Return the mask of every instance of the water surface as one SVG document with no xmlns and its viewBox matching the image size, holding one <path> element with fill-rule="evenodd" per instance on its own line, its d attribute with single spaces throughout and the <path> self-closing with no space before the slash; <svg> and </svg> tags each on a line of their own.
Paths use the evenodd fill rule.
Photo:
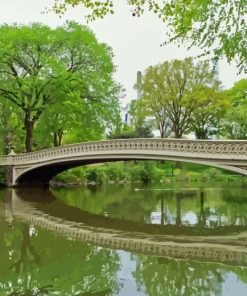
<svg viewBox="0 0 247 296">
<path fill-rule="evenodd" d="M 153 296 L 166 295 L 234 295 L 243 296 L 247 294 L 247 192 L 245 187 L 240 184 L 168 184 L 145 186 L 138 184 L 128 185 L 113 185 L 84 188 L 60 188 L 49 190 L 8 189 L 0 191 L 0 251 L 1 255 L 0 274 L 0 295 L 149 295 Z"/>
</svg>

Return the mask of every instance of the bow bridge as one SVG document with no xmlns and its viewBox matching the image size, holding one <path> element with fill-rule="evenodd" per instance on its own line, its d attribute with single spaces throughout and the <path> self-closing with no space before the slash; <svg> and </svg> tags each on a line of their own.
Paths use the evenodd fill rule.
<svg viewBox="0 0 247 296">
<path fill-rule="evenodd" d="M 114 161 L 133 160 L 168 160 L 188 162 L 216 167 L 238 173 L 243 175 L 247 175 L 247 141 L 222 141 L 200 140 L 166 139 L 126 139 L 122 140 L 113 140 L 89 142 L 62 146 L 30 153 L 16 154 L 11 153 L 10 155 L 0 157 L 0 166 L 6 167 L 6 185 L 11 187 L 19 185 L 26 186 L 44 186 L 49 184 L 49 182 L 54 176 L 63 171 L 75 167 L 95 163 Z"/>
</svg>

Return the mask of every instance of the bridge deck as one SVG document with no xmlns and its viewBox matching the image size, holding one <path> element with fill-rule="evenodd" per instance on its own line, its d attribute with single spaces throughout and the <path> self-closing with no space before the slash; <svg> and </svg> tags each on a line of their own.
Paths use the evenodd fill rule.
<svg viewBox="0 0 247 296">
<path fill-rule="evenodd" d="M 189 162 L 213 166 L 233 171 L 247 176 L 247 141 L 222 141 L 200 140 L 166 139 L 135 139 L 113 140 L 89 142 L 76 144 L 67 145 L 35 152 L 15 155 L 0 156 L 0 166 L 6 166 L 14 169 L 10 172 L 11 178 L 11 184 L 16 184 L 17 179 L 22 175 L 35 169 L 44 174 L 44 168 L 47 167 L 54 169 L 54 175 L 61 171 L 72 167 L 91 163 L 112 161 L 137 159 L 170 160 Z"/>
</svg>

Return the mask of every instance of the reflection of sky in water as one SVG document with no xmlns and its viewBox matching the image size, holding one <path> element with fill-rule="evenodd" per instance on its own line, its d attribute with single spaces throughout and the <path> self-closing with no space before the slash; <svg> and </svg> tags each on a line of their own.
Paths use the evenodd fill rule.
<svg viewBox="0 0 247 296">
<path fill-rule="evenodd" d="M 119 293 L 118 292 L 118 296 L 133 296 L 137 295 L 138 296 L 142 296 L 147 295 L 142 291 L 140 291 L 140 289 L 135 280 L 132 274 L 136 269 L 138 264 L 136 260 L 139 259 L 135 256 L 128 252 L 121 250 L 117 252 L 120 258 L 121 266 L 121 267 L 117 274 L 118 279 L 122 286 Z"/>
<path fill-rule="evenodd" d="M 198 223 L 198 219 L 196 214 L 195 213 L 190 211 L 190 212 L 185 213 L 187 214 L 183 214 L 181 220 L 182 220 L 182 224 L 187 225 L 194 225 Z"/>
<path fill-rule="evenodd" d="M 152 286 L 153 290 L 162 285 L 165 280 L 169 279 L 166 284 L 171 287 L 173 286 L 173 279 L 177 276 L 182 278 L 186 276 L 186 280 L 190 283 L 194 285 L 192 275 L 198 280 L 194 283 L 197 283 L 198 295 L 247 296 L 246 273 L 246 269 L 239 266 L 228 266 L 219 261 L 212 263 L 210 261 L 204 262 L 188 259 L 181 260 L 177 259 L 158 258 L 154 256 L 145 255 L 134 252 L 132 253 L 118 249 L 116 251 L 120 261 L 120 269 L 112 274 L 120 285 L 119 292 L 111 295 L 118 296 L 156 296 L 155 294 L 144 292 Z M 217 210 L 217 207 L 205 207 L 206 211 L 206 225 L 216 225 L 220 223 L 222 225 L 231 223 L 231 217 L 227 216 L 227 212 L 224 207 L 226 215 Z M 34 224 L 30 224 L 28 229 L 31 245 L 39 246 L 39 241 L 47 237 L 49 247 L 52 251 L 53 245 L 53 241 L 50 237 L 51 231 L 41 229 Z M 197 203 L 197 209 L 189 209 L 182 210 L 183 202 L 181 202 L 181 222 L 185 225 L 193 225 L 197 224 L 200 218 L 200 208 Z M 170 205 L 164 203 L 164 224 L 176 224 L 176 204 Z M 153 207 L 154 211 L 148 216 L 149 223 L 156 224 L 160 224 L 162 219 L 160 209 L 160 202 L 157 207 Z M 64 261 L 69 260 L 73 253 L 77 254 L 78 250 L 77 243 L 71 240 L 70 248 L 66 248 L 62 256 Z M 204 286 L 207 279 L 209 279 L 210 284 L 215 282 L 220 292 L 215 294 L 213 290 L 213 285 L 207 286 L 212 289 L 211 294 L 201 294 L 200 289 Z M 91 257 L 90 268 L 93 267 L 94 261 L 100 262 L 101 257 L 98 257 L 91 252 Z M 186 290 L 184 284 L 180 285 L 176 284 L 174 291 Z M 54 244 L 58 238 L 61 242 L 68 240 L 65 238 L 59 238 L 59 235 L 54 234 Z M 9 260 L 13 260 L 15 253 L 11 249 L 8 253 Z M 14 233 L 13 231 L 18 224 L 14 223 L 12 227 L 4 231 Z M 153 280 L 156 273 L 160 275 L 159 279 L 156 283 Z M 138 281 L 134 274 L 142 276 L 142 281 Z M 58 264 L 59 268 L 61 263 L 60 258 L 58 262 L 55 261 L 51 264 Z M 170 296 L 162 292 L 156 295 L 162 296 Z M 105 266 L 108 266 L 110 259 L 106 258 Z M 171 296 L 179 296 L 183 295 L 175 292 Z M 17 249 L 19 250 L 21 243 L 17 241 Z M 104 216 L 108 216 L 108 212 L 104 211 Z M 63 243 L 58 248 L 61 252 Z M 97 247 L 97 250 L 104 249 L 103 247 Z M 240 223 L 237 218 L 235 223 Z M 184 293 L 185 296 L 193 296 Z M 77 265 L 73 263 L 72 268 Z M 171 280 L 168 275 L 172 275 Z M 75 243 L 75 249 L 72 247 Z M 5 263 L 8 268 L 9 272 L 9 266 Z M 27 262 L 30 266 L 31 262 Z M 2 215 L 4 218 L 4 211 Z M 98 271 L 98 266 L 96 265 Z"/>
<path fill-rule="evenodd" d="M 182 224 L 187 225 L 194 225 L 198 223 L 198 219 L 196 214 L 193 212 L 190 212 L 183 214 L 181 218 Z M 150 214 L 152 224 L 160 224 L 161 222 L 161 213 L 159 212 L 151 212 L 151 216 Z M 164 224 L 176 224 L 176 216 L 167 211 L 166 214 L 166 220 Z"/>
<path fill-rule="evenodd" d="M 121 267 L 117 274 L 118 279 L 122 286 L 117 296 L 140 296 L 149 295 L 144 292 L 145 290 L 145 286 L 140 287 L 133 276 L 133 274 L 140 266 L 138 265 L 142 263 L 138 261 L 139 259 L 137 254 L 137 256 L 125 251 L 121 250 L 117 252 L 120 258 Z M 221 286 L 221 296 L 247 296 L 247 285 L 239 280 L 238 276 L 232 272 L 224 272 L 224 279 Z M 195 217 L 192 212 L 187 214 L 185 219 L 191 219 L 192 222 Z M 194 272 L 196 268 L 188 267 L 188 271 Z M 179 295 L 170 295 L 173 296 L 181 296 Z M 203 287 L 203 279 L 201 283 Z M 215 295 L 214 293 L 209 296 Z M 155 296 L 154 294 L 149 296 Z"/>
<path fill-rule="evenodd" d="M 205 225 L 209 227 L 219 226 L 219 225 L 223 226 L 227 226 L 231 223 L 231 219 L 224 214 L 221 215 L 217 214 L 216 210 L 214 209 L 210 209 L 210 213 L 205 219 Z M 183 225 L 197 225 L 199 221 L 198 222 L 198 217 L 196 213 L 192 211 L 189 211 L 185 213 L 182 213 L 181 217 L 181 221 Z M 145 222 L 153 224 L 161 224 L 162 216 L 160 211 L 158 210 L 157 210 L 150 213 L 150 219 L 148 218 L 145 219 Z M 170 212 L 168 207 L 167 206 L 164 212 L 164 225 L 170 224 L 175 225 L 176 223 L 176 217 L 175 213 Z M 236 218 L 234 224 L 235 225 L 241 225 L 241 222 L 240 218 Z"/>
<path fill-rule="evenodd" d="M 225 274 L 225 280 L 222 285 L 222 295 L 225 296 L 234 296 L 232 295 L 239 296 L 246 296 L 247 294 L 247 285 L 240 281 L 235 273 L 231 272 L 229 272 Z"/>
</svg>

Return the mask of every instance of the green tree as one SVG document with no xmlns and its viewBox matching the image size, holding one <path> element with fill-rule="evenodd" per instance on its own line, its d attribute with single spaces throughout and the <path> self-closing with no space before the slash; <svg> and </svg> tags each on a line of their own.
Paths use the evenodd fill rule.
<svg viewBox="0 0 247 296">
<path fill-rule="evenodd" d="M 227 93 L 231 98 L 233 106 L 237 106 L 241 104 L 247 104 L 247 79 L 242 79 L 237 82 L 236 82 L 232 88 L 227 91 Z"/>
<path fill-rule="evenodd" d="M 115 99 L 119 89 L 113 80 L 112 76 L 114 71 L 114 67 L 112 63 L 112 53 L 110 48 L 105 44 L 100 44 L 92 32 L 87 28 L 79 25 L 73 22 L 70 22 L 63 26 L 53 29 L 40 24 L 32 24 L 29 26 L 5 25 L 0 28 L 0 63 L 1 67 L 0 92 L 0 97 L 12 102 L 22 110 L 26 137 L 25 142 L 25 147 L 27 152 L 32 151 L 33 143 L 33 130 L 42 115 L 48 107 L 69 97 L 73 102 L 73 98 L 80 98 L 84 103 L 89 105 L 93 102 L 98 102 L 99 106 L 104 105 L 106 96 Z"/>
<path fill-rule="evenodd" d="M 231 100 L 231 108 L 229 108 L 227 113 L 225 117 L 224 127 L 226 136 L 232 139 L 247 139 L 247 122 L 246 118 L 247 114 L 247 79 L 242 79 L 236 83 L 231 89 L 227 91 L 227 93 Z"/>
<path fill-rule="evenodd" d="M 145 123 L 145 115 L 143 112 L 140 102 L 140 100 L 131 100 L 129 107 L 129 113 L 131 117 L 130 119 L 131 123 L 135 130 L 140 127 L 142 127 Z"/>
<path fill-rule="evenodd" d="M 42 115 L 35 131 L 35 142 L 39 148 L 50 147 L 52 144 L 54 147 L 62 145 L 64 143 L 78 142 L 92 140 L 96 140 L 103 139 L 106 129 L 110 130 L 117 126 L 120 118 L 120 113 L 118 101 L 113 97 L 110 96 L 104 99 L 104 102 L 94 100 L 89 104 L 81 99 L 79 96 L 72 95 L 72 97 L 69 96 L 65 99 L 50 106 Z"/>
<path fill-rule="evenodd" d="M 237 60 L 240 71 L 247 72 L 247 49 L 246 26 L 247 11 L 246 0 L 240 0 L 236 1 L 230 0 L 223 0 L 219 1 L 207 0 L 203 1 L 199 0 L 172 0 L 174 1 L 166 0 L 162 1 L 154 0 L 127 0 L 128 5 L 132 8 L 132 16 L 140 16 L 147 10 L 154 13 L 164 22 L 164 26 L 169 28 L 168 33 L 169 42 L 176 40 L 184 45 L 184 41 L 189 41 L 189 48 L 195 45 L 200 47 L 203 51 L 203 55 L 213 54 L 216 60 L 223 56 L 225 56 L 229 62 L 235 59 Z M 114 13 L 114 4 L 120 1 L 108 0 L 101 1 L 95 0 L 53 0 L 54 5 L 53 10 L 60 14 L 64 12 L 69 5 L 75 6 L 80 4 L 89 11 L 88 19 L 93 20 L 97 18 L 103 18 L 105 15 Z"/>
<path fill-rule="evenodd" d="M 137 127 L 135 130 L 133 127 L 126 125 L 121 129 L 120 130 L 116 130 L 112 132 L 108 135 L 108 138 L 113 139 L 119 139 L 138 138 L 151 138 L 153 137 L 152 128 L 150 125 L 144 124 L 143 126 Z"/>
<path fill-rule="evenodd" d="M 198 108 L 202 107 L 204 103 L 202 99 L 194 95 L 194 91 L 200 86 L 216 87 L 219 83 L 216 79 L 213 71 L 211 70 L 208 62 L 202 62 L 195 64 L 192 58 L 187 58 L 184 60 L 175 60 L 154 66 L 148 68 L 142 78 L 141 85 L 142 95 L 141 99 L 143 108 L 146 110 L 147 114 L 155 116 L 158 127 L 162 138 L 169 130 L 173 132 L 176 138 L 180 138 L 190 130 L 193 120 L 193 112 Z"/>
<path fill-rule="evenodd" d="M 21 113 L 15 105 L 10 102 L 0 101 L 0 149 L 4 155 L 10 152 L 10 146 L 15 146 L 19 151 L 21 148 L 21 141 L 23 138 L 23 126 L 21 120 Z"/>
<path fill-rule="evenodd" d="M 218 90 L 213 88 L 209 88 L 204 86 L 199 86 L 191 95 L 201 103 L 201 107 L 194 110 L 192 115 L 193 119 L 191 127 L 191 131 L 194 132 L 197 139 L 208 139 L 210 136 L 218 134 L 222 130 L 221 125 L 223 117 L 226 113 L 227 109 L 230 105 L 229 99 L 225 92 L 221 92 Z"/>
<path fill-rule="evenodd" d="M 225 119 L 225 123 L 224 125 L 227 137 L 233 139 L 243 140 L 247 139 L 247 123 L 246 119 L 247 111 L 247 107 L 245 104 L 244 106 L 240 106 L 232 108 L 228 111 Z"/>
</svg>

